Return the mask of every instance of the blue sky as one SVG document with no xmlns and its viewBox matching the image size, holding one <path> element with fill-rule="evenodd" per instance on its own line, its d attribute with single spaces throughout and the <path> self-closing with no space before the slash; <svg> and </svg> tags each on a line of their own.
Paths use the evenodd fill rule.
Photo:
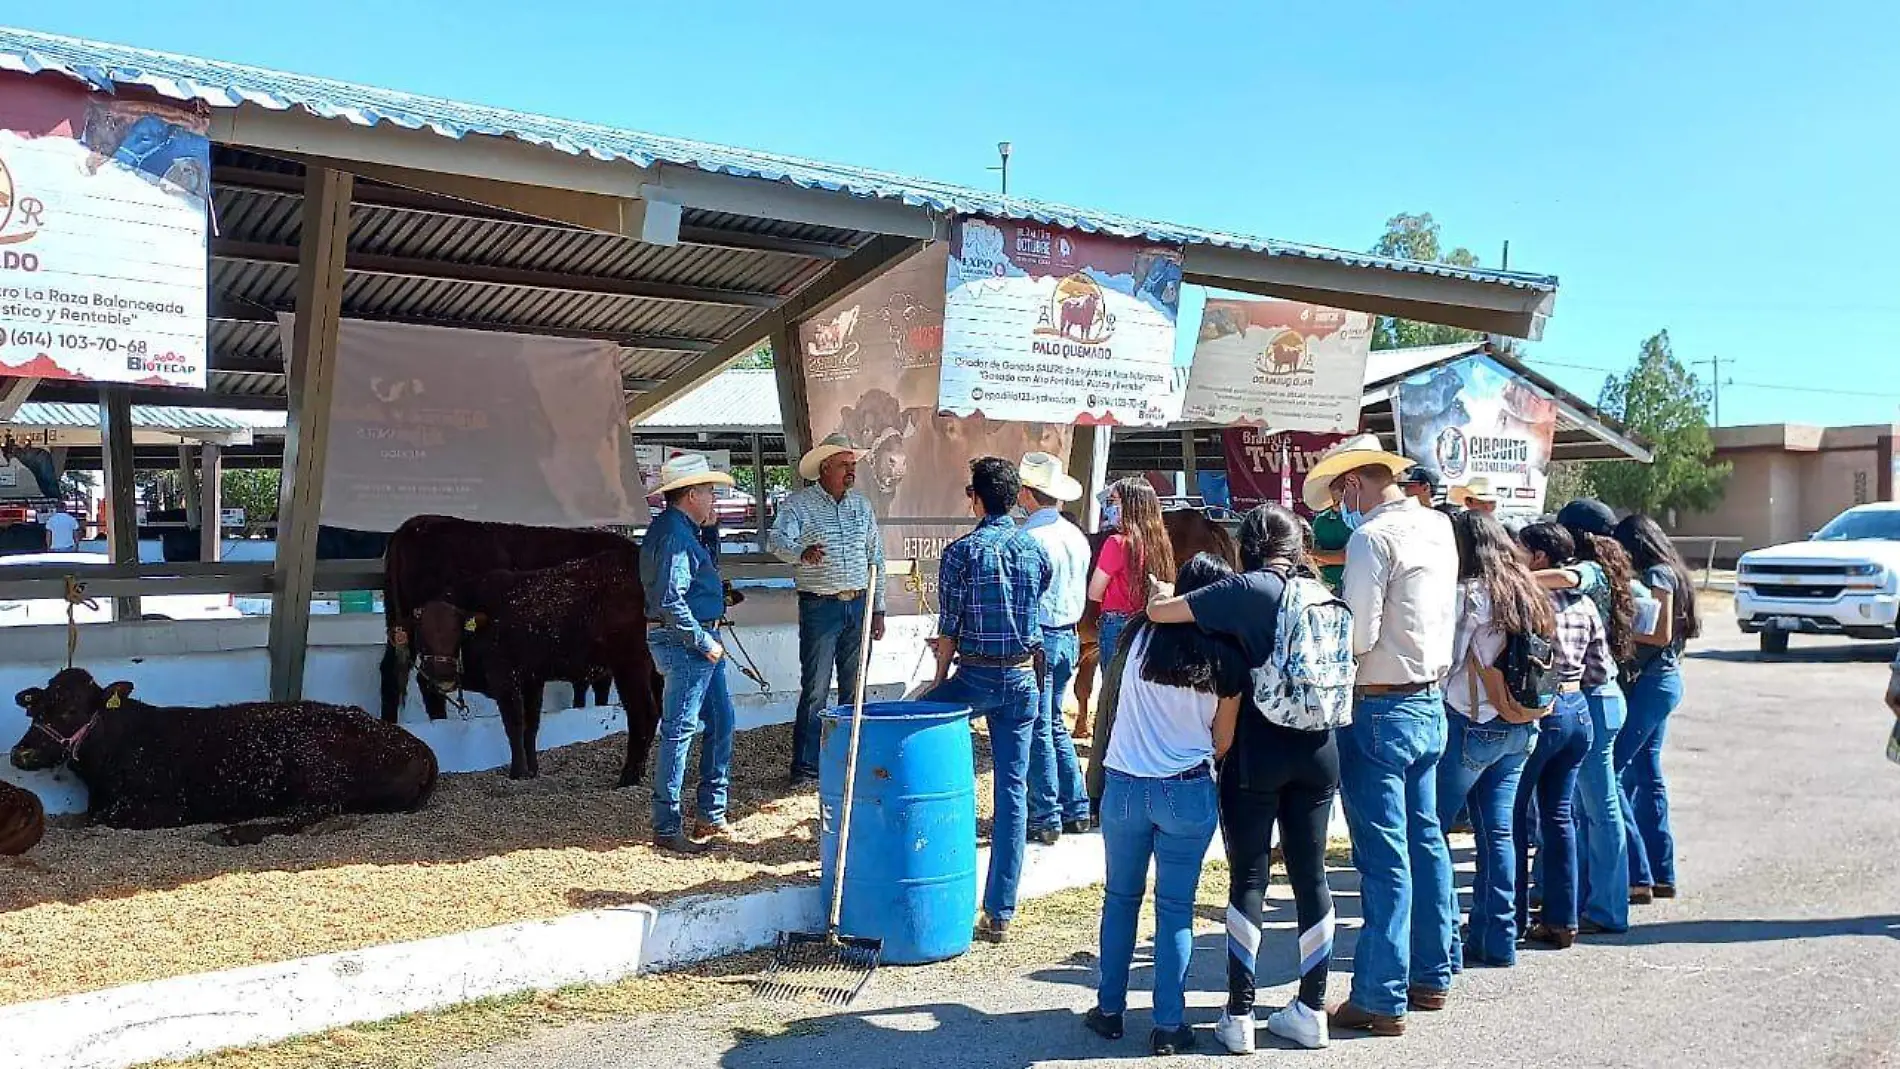
<svg viewBox="0 0 1900 1069">
<path fill-rule="evenodd" d="M 983 185 L 1000 139 L 1014 142 L 1011 191 L 1184 222 L 1355 249 L 1369 247 L 1394 212 L 1431 211 L 1449 243 L 1469 246 L 1491 266 L 1508 238 L 1513 266 L 1561 276 L 1557 313 L 1531 355 L 1557 380 L 1593 399 L 1606 369 L 1626 367 L 1645 335 L 1666 327 L 1683 359 L 1725 358 L 1722 422 L 1872 422 L 1900 419 L 1900 254 L 1892 249 L 1900 171 L 1900 5 L 1882 2 L 1600 4 L 1234 3 L 888 3 L 523 4 L 337 0 L 317 6 L 212 3 L 95 1 L 10 11 L 0 19 L 27 26 Z"/>
</svg>

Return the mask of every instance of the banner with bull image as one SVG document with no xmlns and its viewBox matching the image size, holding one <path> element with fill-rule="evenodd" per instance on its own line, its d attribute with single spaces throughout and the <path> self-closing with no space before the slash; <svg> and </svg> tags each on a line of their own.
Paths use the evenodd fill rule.
<svg viewBox="0 0 1900 1069">
<path fill-rule="evenodd" d="M 1181 248 L 1024 222 L 962 218 L 952 231 L 946 277 L 939 408 L 957 415 L 1057 423 L 1163 426 L 1179 417 L 1186 376 L 1174 363 L 1175 333 L 1182 273 Z"/>
<path fill-rule="evenodd" d="M 1223 439 L 1231 509 L 1243 512 L 1262 504 L 1285 504 L 1303 516 L 1311 516 L 1302 496 L 1306 473 L 1328 449 L 1348 436 L 1344 434 L 1299 432 L 1276 432 L 1261 428 L 1241 427 L 1224 430 Z"/>
<path fill-rule="evenodd" d="M 1209 299 L 1204 308 L 1181 418 L 1226 425 L 1243 424 L 1290 431 L 1341 433 L 1357 428 L 1372 328 L 1369 314 L 1285 301 L 1267 300 Z"/>
<path fill-rule="evenodd" d="M 1401 453 L 1440 474 L 1448 490 L 1466 487 L 1476 478 L 1487 482 L 1499 501 L 1498 513 L 1503 516 L 1541 516 L 1556 424 L 1556 407 L 1549 397 L 1487 356 L 1476 355 L 1411 377 L 1399 384 L 1394 412 Z"/>
<path fill-rule="evenodd" d="M 1017 460 L 1026 452 L 1040 450 L 1068 459 L 1072 427 L 1056 422 L 1004 422 L 983 416 L 939 415 L 938 394 L 944 327 L 943 288 L 948 250 L 941 243 L 924 250 L 802 323 L 799 337 L 813 441 L 842 432 L 862 451 L 855 488 L 870 500 L 882 526 L 888 559 L 918 559 L 923 578 L 925 611 L 936 608 L 935 565 L 945 545 L 969 530 L 967 487 L 970 461 L 988 454 Z M 891 613 L 919 612 L 917 599 L 894 583 L 888 592 Z"/>
<path fill-rule="evenodd" d="M 324 525 L 388 533 L 412 516 L 426 514 L 554 527 L 643 526 L 651 520 L 625 415 L 617 347 L 611 342 L 348 320 L 341 321 L 321 515 Z M 291 316 L 279 318 L 287 363 L 292 334 Z"/>
<path fill-rule="evenodd" d="M 207 109 L 123 95 L 99 94 L 64 76 L 0 72 L 0 376 L 204 388 L 206 381 L 207 232 L 210 161 Z"/>
</svg>

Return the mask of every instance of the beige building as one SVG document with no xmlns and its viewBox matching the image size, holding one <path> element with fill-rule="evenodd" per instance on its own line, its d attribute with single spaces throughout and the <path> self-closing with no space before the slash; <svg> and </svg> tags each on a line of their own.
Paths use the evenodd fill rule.
<svg viewBox="0 0 1900 1069">
<path fill-rule="evenodd" d="M 1719 428 L 1712 431 L 1716 459 L 1734 465 L 1723 502 L 1711 512 L 1682 514 L 1673 533 L 1679 537 L 1740 536 L 1740 551 L 1804 539 L 1842 511 L 1857 504 L 1900 499 L 1896 486 L 1895 436 L 1900 434 L 1900 423 L 1841 427 L 1817 427 L 1793 423 Z M 1730 560 L 1740 552 L 1732 542 L 1722 546 L 1718 556 Z"/>
</svg>

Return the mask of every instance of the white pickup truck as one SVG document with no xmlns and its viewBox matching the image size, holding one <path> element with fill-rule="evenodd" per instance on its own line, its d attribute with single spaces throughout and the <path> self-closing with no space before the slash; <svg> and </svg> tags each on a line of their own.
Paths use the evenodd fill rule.
<svg viewBox="0 0 1900 1069">
<path fill-rule="evenodd" d="M 1745 633 L 1757 633 L 1763 653 L 1785 653 L 1792 634 L 1840 635 L 1869 639 L 1894 639 L 1900 610 L 1900 502 L 1856 506 L 1839 515 L 1807 541 L 1771 547 L 1744 554 L 1739 560 L 1735 603 L 1738 622 Z"/>
<path fill-rule="evenodd" d="M 182 620 L 235 619 L 243 615 L 228 594 L 147 596 L 140 600 L 145 620 Z M 37 599 L 0 599 L 0 627 L 67 624 L 66 602 L 59 598 Z M 105 554 L 81 552 L 51 552 L 46 553 L 0 556 L 0 579 L 5 579 L 7 566 L 104 565 L 110 560 Z M 85 624 L 111 621 L 113 612 L 111 598 L 96 599 L 92 607 L 80 606 L 74 613 L 75 622 Z"/>
</svg>

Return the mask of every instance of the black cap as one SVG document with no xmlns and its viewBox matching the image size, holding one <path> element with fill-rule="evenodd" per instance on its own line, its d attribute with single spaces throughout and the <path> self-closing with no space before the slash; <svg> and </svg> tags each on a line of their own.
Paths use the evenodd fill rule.
<svg viewBox="0 0 1900 1069">
<path fill-rule="evenodd" d="M 1424 486 L 1436 491 L 1442 487 L 1442 479 L 1434 470 L 1422 465 L 1415 465 L 1404 472 L 1399 481 L 1400 486 Z"/>
<path fill-rule="evenodd" d="M 1605 537 L 1612 537 L 1616 522 L 1615 513 L 1607 506 L 1596 499 L 1576 499 L 1567 504 L 1557 513 L 1556 520 L 1558 524 L 1574 533 L 1585 533 Z"/>
</svg>

